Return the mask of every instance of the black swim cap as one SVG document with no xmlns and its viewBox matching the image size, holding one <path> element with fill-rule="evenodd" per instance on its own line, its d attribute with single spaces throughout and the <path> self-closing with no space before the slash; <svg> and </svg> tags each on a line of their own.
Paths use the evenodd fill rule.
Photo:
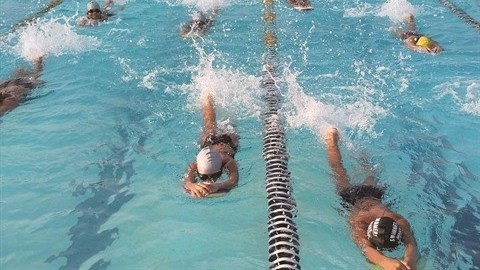
<svg viewBox="0 0 480 270">
<path fill-rule="evenodd" d="M 370 223 L 367 230 L 367 237 L 370 242 L 376 247 L 380 249 L 393 249 L 397 247 L 400 243 L 402 236 L 402 231 L 396 222 L 392 218 L 386 217 L 379 217 Z"/>
</svg>

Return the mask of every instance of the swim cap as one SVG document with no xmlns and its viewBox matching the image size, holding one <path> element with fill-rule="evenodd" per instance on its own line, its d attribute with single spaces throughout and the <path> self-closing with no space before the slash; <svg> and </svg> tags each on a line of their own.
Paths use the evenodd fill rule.
<svg viewBox="0 0 480 270">
<path fill-rule="evenodd" d="M 195 21 L 206 22 L 206 18 L 204 14 L 201 12 L 197 12 L 192 15 L 192 19 Z"/>
<path fill-rule="evenodd" d="M 379 217 L 370 223 L 367 230 L 367 237 L 370 242 L 375 246 L 380 249 L 393 249 L 399 245 L 402 237 L 402 231 L 396 222 L 392 218 L 386 217 Z"/>
<path fill-rule="evenodd" d="M 417 40 L 416 45 L 424 48 L 429 48 L 433 45 L 433 41 L 427 37 L 426 36 L 422 36 Z"/>
<path fill-rule="evenodd" d="M 87 11 L 93 10 L 96 9 L 101 9 L 99 4 L 97 3 L 99 2 L 93 1 L 92 1 L 88 3 L 87 6 Z"/>
<path fill-rule="evenodd" d="M 222 164 L 222 160 L 220 155 L 214 148 L 210 147 L 206 147 L 201 150 L 197 156 L 196 160 L 197 164 L 197 169 L 198 173 L 202 174 L 206 174 L 210 175 L 219 172 L 221 169 Z"/>
</svg>

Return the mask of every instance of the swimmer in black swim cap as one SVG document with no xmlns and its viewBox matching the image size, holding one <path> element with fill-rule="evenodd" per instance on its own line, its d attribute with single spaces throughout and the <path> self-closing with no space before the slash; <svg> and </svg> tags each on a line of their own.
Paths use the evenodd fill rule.
<svg viewBox="0 0 480 270">
<path fill-rule="evenodd" d="M 389 210 L 381 201 L 384 191 L 375 184 L 375 178 L 371 169 L 367 170 L 369 174 L 362 185 L 352 185 L 343 164 L 341 155 L 338 144 L 339 137 L 337 128 L 329 128 L 326 133 L 325 140 L 327 147 L 327 151 L 328 161 L 334 173 L 337 191 L 343 201 L 344 206 L 351 211 L 349 221 L 352 231 L 352 236 L 353 240 L 362 250 L 368 261 L 385 269 L 411 270 L 415 269 L 419 255 L 418 254 L 416 243 L 413 233 L 407 220 L 400 215 Z M 397 247 L 402 241 L 404 245 L 404 255 L 403 259 L 389 258 L 380 251 L 393 249 Z"/>
<path fill-rule="evenodd" d="M 192 15 L 192 20 L 189 22 L 181 26 L 180 33 L 181 37 L 194 37 L 201 36 L 205 35 L 208 29 L 213 25 L 213 21 L 216 15 L 217 15 L 218 9 L 213 9 L 211 13 L 207 16 L 204 12 L 200 11 L 196 12 Z"/>
</svg>

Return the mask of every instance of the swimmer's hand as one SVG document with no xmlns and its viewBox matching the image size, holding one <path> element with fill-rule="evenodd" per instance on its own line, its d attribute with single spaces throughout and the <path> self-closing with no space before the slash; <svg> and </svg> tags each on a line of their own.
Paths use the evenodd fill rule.
<svg viewBox="0 0 480 270">
<path fill-rule="evenodd" d="M 443 50 L 442 49 L 440 46 L 436 46 L 432 48 L 428 48 L 426 49 L 428 53 L 435 54 L 439 53 Z"/>
<path fill-rule="evenodd" d="M 208 191 L 208 192 L 207 196 L 209 194 L 216 193 L 218 191 L 218 187 L 214 184 L 216 183 L 208 182 L 203 182 L 198 184 L 200 185 Z"/>
<path fill-rule="evenodd" d="M 207 194 L 208 196 L 208 189 L 197 183 L 194 183 L 188 182 L 186 183 L 185 183 L 184 187 L 188 192 L 189 190 L 190 195 L 195 198 L 204 198 Z"/>
<path fill-rule="evenodd" d="M 379 266 L 382 266 L 384 270 L 414 270 L 414 268 L 410 268 L 404 261 L 398 259 L 394 259 L 388 258 Z"/>
<path fill-rule="evenodd" d="M 410 267 L 406 269 L 415 270 L 417 269 L 416 264 L 416 259 L 414 258 L 406 257 L 400 261 L 408 267 Z"/>
<path fill-rule="evenodd" d="M 187 182 L 184 187 L 187 189 L 194 198 L 204 198 L 210 194 L 214 193 L 218 191 L 218 187 L 213 183 L 208 182 L 194 183 Z"/>
</svg>

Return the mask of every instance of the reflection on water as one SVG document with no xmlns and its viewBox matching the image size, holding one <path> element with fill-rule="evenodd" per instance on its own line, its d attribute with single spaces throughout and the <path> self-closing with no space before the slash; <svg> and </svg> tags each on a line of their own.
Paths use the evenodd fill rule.
<svg viewBox="0 0 480 270">
<path fill-rule="evenodd" d="M 99 232 L 102 225 L 106 223 L 113 214 L 117 213 L 122 206 L 135 196 L 130 193 L 128 187 L 131 182 L 131 178 L 135 173 L 133 166 L 134 160 L 126 160 L 126 155 L 129 150 L 127 129 L 120 127 L 118 130 L 123 142 L 122 146 L 109 145 L 112 154 L 107 158 L 97 164 L 102 169 L 99 175 L 101 180 L 96 183 L 85 186 L 79 184 L 72 196 L 83 196 L 89 192 L 93 195 L 76 206 L 73 213 L 80 215 L 76 224 L 70 228 L 69 233 L 72 243 L 66 250 L 61 252 L 57 255 L 53 255 L 48 258 L 46 262 L 51 262 L 60 257 L 65 257 L 67 260 L 66 264 L 58 269 L 79 269 L 85 262 L 98 253 L 106 249 L 118 237 L 118 228 L 108 229 Z M 94 263 L 90 269 L 107 269 L 111 262 L 100 259 Z"/>
<path fill-rule="evenodd" d="M 480 207 L 476 195 L 469 187 L 471 181 L 477 182 L 478 178 L 465 165 L 453 162 L 444 156 L 449 151 L 456 151 L 444 136 L 436 137 L 425 136 L 420 134 L 409 134 L 414 138 L 407 139 L 400 148 L 410 158 L 412 175 L 410 181 L 418 182 L 420 179 L 424 183 L 423 192 L 425 196 L 421 196 L 422 205 L 427 207 L 420 209 L 424 214 L 429 233 L 426 237 L 419 234 L 416 238 L 429 237 L 429 239 L 419 239 L 419 249 L 422 256 L 426 257 L 429 261 L 427 269 L 480 269 L 480 242 L 479 219 Z M 410 126 L 408 130 L 423 130 L 422 134 L 434 134 L 439 132 L 435 127 L 430 125 L 425 122 L 421 123 L 417 122 L 415 127 Z"/>
</svg>

